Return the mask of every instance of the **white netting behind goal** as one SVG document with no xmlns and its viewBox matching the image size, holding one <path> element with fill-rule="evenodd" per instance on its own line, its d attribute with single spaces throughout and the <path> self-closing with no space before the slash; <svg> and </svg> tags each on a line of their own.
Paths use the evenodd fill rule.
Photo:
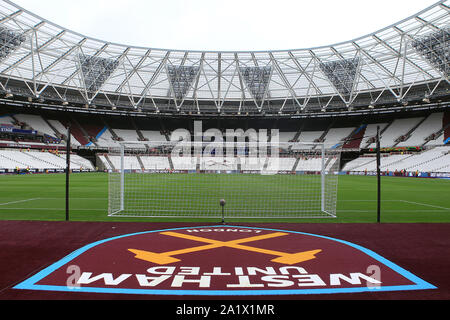
<svg viewBox="0 0 450 320">
<path fill-rule="evenodd" d="M 291 143 L 287 145 L 271 144 L 256 148 L 247 144 L 239 146 L 213 145 L 189 146 L 164 142 L 160 143 L 127 142 L 119 149 L 111 149 L 107 155 L 102 155 L 101 159 L 109 173 L 109 216 L 220 218 L 222 214 L 220 200 L 226 200 L 225 213 L 226 218 L 307 218 L 336 217 L 338 172 L 340 163 L 340 151 L 325 148 L 323 144 Z"/>
</svg>

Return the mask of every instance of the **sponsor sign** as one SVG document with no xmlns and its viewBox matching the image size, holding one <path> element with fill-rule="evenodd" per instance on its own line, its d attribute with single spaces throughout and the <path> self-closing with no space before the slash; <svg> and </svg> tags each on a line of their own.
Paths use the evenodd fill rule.
<svg viewBox="0 0 450 320">
<path fill-rule="evenodd" d="M 0 127 L 0 132 L 8 133 L 23 134 L 33 135 L 37 135 L 37 131 L 33 130 L 26 130 L 9 127 Z"/>
</svg>

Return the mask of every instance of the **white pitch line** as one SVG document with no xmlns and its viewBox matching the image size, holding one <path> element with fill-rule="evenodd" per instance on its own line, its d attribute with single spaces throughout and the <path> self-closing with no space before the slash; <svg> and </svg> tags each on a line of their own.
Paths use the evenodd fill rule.
<svg viewBox="0 0 450 320">
<path fill-rule="evenodd" d="M 63 208 L 0 208 L 0 211 L 9 210 L 14 210 L 14 211 L 18 210 L 37 211 L 64 211 L 67 209 Z M 98 211 L 105 212 L 106 209 L 69 209 L 72 211 Z"/>
<path fill-rule="evenodd" d="M 375 199 L 373 200 L 337 200 L 340 202 L 375 202 L 379 201 Z M 400 202 L 403 200 L 382 200 L 382 202 Z"/>
<path fill-rule="evenodd" d="M 403 200 L 399 200 L 402 202 L 418 205 L 430 207 L 437 208 L 437 209 L 450 210 L 450 208 L 447 208 L 433 205 L 421 203 L 411 201 Z"/>
<path fill-rule="evenodd" d="M 5 206 L 7 205 L 21 203 L 28 202 L 36 200 L 40 200 L 42 198 L 35 198 L 31 199 L 28 199 L 24 200 L 14 201 L 6 203 L 1 203 L 0 206 Z"/>
<path fill-rule="evenodd" d="M 70 197 L 70 200 L 108 200 L 108 198 L 80 198 Z M 63 197 L 58 197 L 60 198 L 39 198 L 37 199 L 44 200 L 64 200 L 67 198 Z"/>
<path fill-rule="evenodd" d="M 375 210 L 339 210 L 336 212 L 340 213 L 344 213 L 348 212 L 353 213 L 373 213 L 377 211 Z M 431 210 L 407 210 L 407 212 L 419 212 L 423 213 L 430 212 L 430 213 L 437 212 L 441 212 L 444 210 L 433 210 L 429 209 Z M 391 213 L 406 212 L 403 210 L 383 210 L 383 212 L 387 213 Z"/>
</svg>

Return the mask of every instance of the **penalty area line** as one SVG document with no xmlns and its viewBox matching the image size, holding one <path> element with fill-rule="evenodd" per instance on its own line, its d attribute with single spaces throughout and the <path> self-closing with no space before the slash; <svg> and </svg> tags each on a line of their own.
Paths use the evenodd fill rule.
<svg viewBox="0 0 450 320">
<path fill-rule="evenodd" d="M 5 203 L 0 203 L 0 206 L 4 206 L 14 204 L 29 202 L 37 200 L 41 200 L 41 198 L 33 198 L 31 199 L 27 199 L 23 200 L 13 201 Z"/>
<path fill-rule="evenodd" d="M 401 202 L 417 205 L 429 207 L 445 210 L 450 211 L 450 208 L 446 208 L 444 207 L 438 206 L 427 204 L 416 202 L 404 200 L 400 200 Z"/>
<path fill-rule="evenodd" d="M 14 210 L 19 210 L 38 211 L 64 211 L 67 209 L 63 208 L 0 208 L 0 211 Z M 69 209 L 72 211 L 94 211 L 103 212 L 106 210 L 104 209 Z"/>
</svg>

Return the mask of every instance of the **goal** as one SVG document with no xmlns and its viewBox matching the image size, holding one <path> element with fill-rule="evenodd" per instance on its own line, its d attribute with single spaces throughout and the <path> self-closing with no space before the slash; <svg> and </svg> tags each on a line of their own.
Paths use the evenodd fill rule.
<svg viewBox="0 0 450 320">
<path fill-rule="evenodd" d="M 114 148 L 100 158 L 109 174 L 109 216 L 136 217 L 168 217 L 221 218 L 223 213 L 228 218 L 315 218 L 336 217 L 338 174 L 340 162 L 340 150 L 327 148 L 324 144 L 314 143 L 267 143 L 263 145 L 249 142 L 229 145 L 225 142 L 196 144 L 189 142 L 133 142 L 122 142 L 119 148 Z"/>
</svg>

